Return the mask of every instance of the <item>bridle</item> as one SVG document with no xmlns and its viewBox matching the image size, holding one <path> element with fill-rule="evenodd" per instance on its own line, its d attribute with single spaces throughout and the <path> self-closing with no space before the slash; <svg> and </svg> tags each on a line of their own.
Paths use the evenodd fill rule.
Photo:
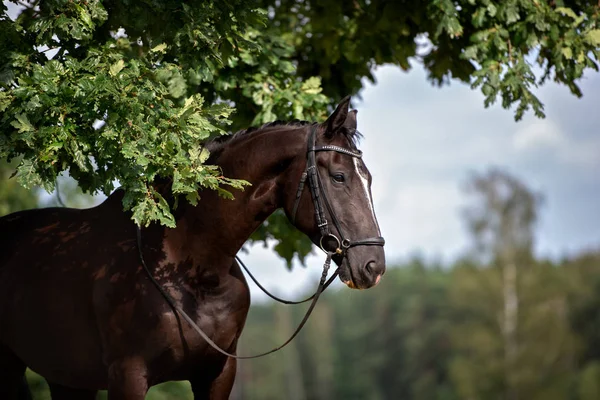
<svg viewBox="0 0 600 400">
<path fill-rule="evenodd" d="M 287 301 L 272 295 L 257 281 L 237 255 L 236 259 L 257 285 L 261 289 L 272 298 L 285 304 L 299 304 L 312 300 L 302 320 L 290 338 L 280 346 L 260 354 L 249 356 L 239 356 L 228 352 L 219 347 L 185 312 L 160 285 L 152 275 L 143 257 L 141 233 L 140 227 L 136 225 L 139 256 L 143 267 L 149 278 L 166 300 L 173 310 L 178 312 L 209 345 L 222 354 L 235 359 L 249 359 L 261 357 L 275 352 L 283 348 L 295 338 L 307 321 L 313 310 L 321 293 L 330 285 L 339 273 L 339 267 L 327 281 L 327 277 L 333 255 L 339 255 L 342 259 L 346 256 L 349 249 L 356 246 L 384 246 L 385 240 L 381 236 L 352 241 L 344 235 L 339 221 L 324 191 L 316 163 L 316 152 L 325 151 L 332 151 L 358 158 L 362 158 L 362 152 L 331 145 L 316 146 L 317 124 L 314 124 L 308 137 L 306 167 L 301 177 L 298 187 L 291 217 L 294 224 L 303 191 L 307 180 L 314 206 L 316 222 L 320 232 L 319 246 L 327 255 L 318 287 L 313 295 L 301 301 Z M 331 233 L 325 214 L 324 203 L 337 231 L 339 237 Z M 335 251 L 328 251 L 323 241 L 331 237 L 336 241 Z"/>
<path fill-rule="evenodd" d="M 374 245 L 381 246 L 385 246 L 385 241 L 383 237 L 371 237 L 359 240 L 351 240 L 344 234 L 340 223 L 324 191 L 322 181 L 316 163 L 316 152 L 332 151 L 360 159 L 362 158 L 362 153 L 359 149 L 355 151 L 332 145 L 316 146 L 316 141 L 317 125 L 314 124 L 308 137 L 307 152 L 307 162 L 305 170 L 302 175 L 297 190 L 295 202 L 292 210 L 291 217 L 292 223 L 295 224 L 296 216 L 306 181 L 308 182 L 314 206 L 316 222 L 321 234 L 319 245 L 324 252 L 330 252 L 325 248 L 324 239 L 333 238 L 337 244 L 334 253 L 344 257 L 349 249 L 356 246 L 370 246 Z M 323 204 L 324 203 L 336 229 L 339 237 L 334 234 L 330 231 L 328 222 L 325 215 Z"/>
</svg>

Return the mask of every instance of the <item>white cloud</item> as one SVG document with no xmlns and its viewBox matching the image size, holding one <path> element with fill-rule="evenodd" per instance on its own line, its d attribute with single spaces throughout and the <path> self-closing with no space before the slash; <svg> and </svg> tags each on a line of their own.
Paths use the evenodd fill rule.
<svg viewBox="0 0 600 400">
<path fill-rule="evenodd" d="M 543 120 L 535 119 L 527 121 L 519 127 L 513 136 L 512 144 L 515 150 L 519 152 L 528 153 L 540 152 L 548 156 L 554 157 L 562 163 L 586 168 L 595 166 L 600 168 L 600 140 L 595 136 L 591 136 L 587 135 L 583 137 L 575 131 L 567 132 L 561 129 L 558 123 L 547 118 Z"/>
<path fill-rule="evenodd" d="M 540 120 L 536 119 L 526 122 L 520 126 L 513 136 L 513 144 L 516 150 L 521 151 L 536 149 L 542 147 L 558 148 L 564 141 L 564 135 L 557 124 L 549 119 Z"/>
<path fill-rule="evenodd" d="M 457 215 L 462 200 L 456 182 L 430 181 L 398 187 L 394 194 L 394 202 L 379 213 L 386 216 L 380 220 L 382 231 L 387 240 L 386 254 L 391 261 L 403 257 L 417 249 L 422 251 L 429 255 L 440 254 L 455 256 L 464 244 L 463 229 Z"/>
</svg>

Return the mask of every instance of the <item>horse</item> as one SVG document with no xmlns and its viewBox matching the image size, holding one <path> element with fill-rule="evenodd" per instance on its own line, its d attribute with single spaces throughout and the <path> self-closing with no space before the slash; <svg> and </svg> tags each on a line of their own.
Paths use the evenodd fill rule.
<svg viewBox="0 0 600 400">
<path fill-rule="evenodd" d="M 17 212 L 0 218 L 0 399 L 17 399 L 27 366 L 47 379 L 53 399 L 94 399 L 98 390 L 107 389 L 110 400 L 142 400 L 150 386 L 172 380 L 189 380 L 195 399 L 228 399 L 235 379 L 236 359 L 213 349 L 167 302 L 151 281 L 142 264 L 176 304 L 224 351 L 234 354 L 250 305 L 249 289 L 235 257 L 252 232 L 272 213 L 282 208 L 294 225 L 331 256 L 338 267 L 340 280 L 353 289 L 366 289 L 376 285 L 385 271 L 385 254 L 370 190 L 371 176 L 357 150 L 356 110 L 348 111 L 350 97 L 343 100 L 324 123 L 278 122 L 239 132 L 223 140 L 214 140 L 206 145 L 212 154 L 207 162 L 220 167 L 225 176 L 249 181 L 252 186 L 234 192 L 235 200 L 223 199 L 214 190 L 200 189 L 201 199 L 196 207 L 181 200 L 175 212 L 176 228 L 169 228 L 156 224 L 140 228 L 131 220 L 131 213 L 122 209 L 123 190 L 114 191 L 101 205 L 88 209 L 49 208 Z M 143 242 L 135 241 L 138 231 Z M 311 191 L 303 190 L 306 182 Z"/>
</svg>

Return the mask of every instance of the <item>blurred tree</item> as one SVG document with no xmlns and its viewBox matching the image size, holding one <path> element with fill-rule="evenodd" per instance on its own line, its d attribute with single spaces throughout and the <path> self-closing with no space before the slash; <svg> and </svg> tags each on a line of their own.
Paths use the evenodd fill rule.
<svg viewBox="0 0 600 400">
<path fill-rule="evenodd" d="M 600 398 L 600 362 L 595 361 L 590 363 L 586 364 L 583 370 L 579 379 L 578 394 L 580 400 L 595 400 Z"/>
<path fill-rule="evenodd" d="M 467 182 L 465 186 L 465 192 L 472 199 L 472 204 L 465 209 L 464 214 L 468 230 L 472 236 L 475 254 L 485 262 L 500 262 L 506 264 L 513 263 L 516 258 L 526 261 L 531 260 L 534 241 L 534 228 L 537 218 L 537 212 L 542 200 L 542 195 L 533 192 L 519 180 L 507 173 L 497 169 L 492 169 L 480 175 L 474 174 Z"/>
<path fill-rule="evenodd" d="M 237 373 L 234 392 L 240 397 L 232 397 L 232 400 L 279 400 L 287 390 L 284 370 L 283 366 L 286 361 L 285 351 L 280 351 L 266 357 L 252 360 L 239 360 Z M 278 304 L 270 303 L 266 304 L 253 306 L 249 314 L 245 328 L 238 345 L 238 354 L 247 354 L 269 349 L 281 344 L 280 339 L 283 335 L 276 329 L 281 327 L 281 322 L 277 321 L 276 308 L 284 308 L 284 311 L 289 311 L 289 307 Z"/>
<path fill-rule="evenodd" d="M 449 273 L 445 270 L 413 265 L 390 269 L 377 290 L 360 293 L 350 292 L 343 289 L 326 293 L 304 330 L 297 338 L 297 350 L 301 363 L 305 399 L 315 400 L 328 399 L 428 399 L 457 400 L 447 374 L 451 351 L 448 334 L 450 307 L 447 297 Z M 297 363 L 284 355 L 275 354 L 271 360 L 241 361 L 241 373 L 236 384 L 244 388 L 244 399 L 281 398 L 282 371 L 289 367 L 285 363 Z M 302 317 L 302 309 L 268 305 L 253 307 L 241 343 L 247 349 L 266 348 L 275 335 L 273 329 L 282 330 L 281 321 L 275 322 L 275 316 L 281 312 L 292 313 L 296 325 Z M 267 310 L 272 317 L 267 319 Z"/>
<path fill-rule="evenodd" d="M 580 340 L 580 356 L 577 361 L 581 368 L 581 372 L 578 378 L 578 391 L 580 400 L 588 400 L 600 398 L 600 252 L 588 252 L 565 262 L 566 266 L 563 276 L 563 282 L 567 283 L 567 287 L 570 299 L 570 317 L 571 327 Z"/>
<path fill-rule="evenodd" d="M 447 400 L 456 399 L 456 393 L 449 385 L 447 373 L 451 354 L 449 333 L 451 310 L 447 298 L 449 272 L 432 265 L 427 265 L 421 260 L 415 259 L 402 269 L 386 275 L 386 281 L 381 283 L 381 289 L 374 293 L 367 306 L 371 308 L 376 318 L 372 323 L 376 328 L 376 334 L 372 337 L 364 339 L 373 343 L 373 351 L 378 353 L 381 358 L 380 366 L 376 373 L 377 383 L 383 399 L 396 398 L 406 398 L 418 400 L 436 399 Z"/>
<path fill-rule="evenodd" d="M 311 316 L 310 322 L 304 329 L 304 333 L 298 337 L 298 353 L 301 361 L 302 375 L 304 378 L 304 390 L 307 394 L 305 398 L 313 400 L 327 400 L 333 397 L 335 384 L 334 375 L 335 368 L 334 363 L 334 358 L 336 347 L 336 343 L 333 336 L 335 328 L 334 323 L 334 313 L 330 302 L 323 302 L 316 307 Z"/>
<path fill-rule="evenodd" d="M 532 258 L 533 238 L 533 229 L 537 214 L 537 208 L 540 198 L 514 177 L 498 170 L 492 170 L 481 176 L 474 175 L 468 184 L 467 192 L 475 197 L 475 205 L 467 210 L 466 216 L 469 229 L 481 255 L 490 257 L 502 272 L 502 286 L 504 309 L 502 325 L 504 344 L 507 400 L 516 400 L 518 396 L 513 390 L 510 375 L 517 360 L 518 342 L 517 335 L 519 312 L 519 301 L 517 287 L 517 274 L 519 261 L 522 269 Z"/>
<path fill-rule="evenodd" d="M 359 293 L 346 291 L 342 296 L 337 296 L 332 299 L 336 312 L 332 316 L 332 323 L 336 328 L 333 332 L 333 341 L 336 345 L 333 358 L 334 364 L 333 397 L 353 400 L 364 399 L 380 400 L 384 399 L 383 388 L 378 385 L 379 375 L 382 369 L 382 364 L 385 360 L 384 352 L 392 350 L 384 348 L 379 334 L 381 329 L 379 313 L 374 302 L 375 298 L 372 292 Z"/>
<path fill-rule="evenodd" d="M 333 99 L 359 92 L 365 77 L 372 80 L 374 66 L 390 63 L 409 70 L 411 59 L 424 64 L 431 81 L 439 85 L 456 78 L 482 90 L 486 106 L 500 98 L 504 107 L 515 106 L 517 120 L 529 107 L 542 116 L 544 107 L 532 90 L 550 78 L 569 87 L 574 94 L 581 95 L 577 83 L 586 69 L 597 69 L 600 42 L 599 7 L 596 1 L 564 1 L 512 0 L 508 1 L 438 0 L 415 2 L 378 0 L 343 2 L 328 0 L 297 1 L 293 0 L 151 1 L 108 0 L 67 1 L 59 0 L 11 1 L 23 10 L 14 22 L 8 16 L 5 2 L 0 5 L 0 140 L 0 159 L 23 155 L 17 177 L 24 186 L 40 185 L 50 192 L 58 175 L 67 169 L 85 191 L 110 193 L 116 180 L 127 190 L 124 205 L 139 224 L 154 221 L 170 226 L 175 224 L 167 202 L 150 185 L 157 176 L 173 179 L 172 192 L 195 204 L 201 187 L 217 190 L 229 197 L 228 188 L 241 188 L 244 183 L 221 176 L 218 169 L 205 164 L 209 155 L 201 146 L 208 139 L 225 133 L 226 124 L 236 129 L 277 119 L 322 119 Z M 295 253 L 302 260 L 309 245 L 305 239 L 275 248 L 289 262 Z M 256 239 L 279 238 L 271 232 L 280 225 L 275 219 Z M 531 67 L 534 59 L 539 63 L 540 75 Z"/>
<path fill-rule="evenodd" d="M 300 357 L 298 349 L 298 341 L 293 341 L 286 347 L 286 351 L 282 354 L 284 361 L 280 366 L 283 372 L 283 375 L 285 391 L 281 393 L 281 397 L 292 400 L 302 400 L 306 398 L 303 380 L 303 373 L 300 362 Z M 283 307 L 275 307 L 276 331 L 277 342 L 282 343 L 290 337 L 296 328 L 293 321 L 289 308 Z"/>
<path fill-rule="evenodd" d="M 454 341 L 461 351 L 453 363 L 453 375 L 463 397 L 478 398 L 527 399 L 565 398 L 571 382 L 567 373 L 574 358 L 575 340 L 568 326 L 567 294 L 554 266 L 536 262 L 533 257 L 534 227 L 541 198 L 517 179 L 500 170 L 492 170 L 487 173 L 473 176 L 467 186 L 467 192 L 475 199 L 464 215 L 475 244 L 477 258 L 490 268 L 481 269 L 468 266 L 456 269 L 452 292 L 457 316 L 466 322 L 454 325 Z"/>
<path fill-rule="evenodd" d="M 451 304 L 453 316 L 453 323 L 450 328 L 451 344 L 454 352 L 449 370 L 452 382 L 461 399 L 504 399 L 506 389 L 505 380 L 503 341 L 501 332 L 502 312 L 502 286 L 501 271 L 496 268 L 481 269 L 481 265 L 465 262 L 461 262 L 453 269 L 449 300 Z"/>
<path fill-rule="evenodd" d="M 377 290 L 355 293 L 344 289 L 325 293 L 311 320 L 297 339 L 295 352 L 300 356 L 305 399 L 361 399 L 454 400 L 460 399 L 505 400 L 508 384 L 520 400 L 589 400 L 597 398 L 599 365 L 598 346 L 600 323 L 597 317 L 600 274 L 600 252 L 591 253 L 555 263 L 541 260 L 529 260 L 518 272 L 519 305 L 516 360 L 507 378 L 503 331 L 504 307 L 502 270 L 493 262 L 483 263 L 472 257 L 442 268 L 418 259 L 389 269 Z M 279 399 L 286 390 L 286 363 L 298 364 L 283 351 L 268 358 L 242 361 L 236 384 L 240 388 L 238 400 Z M 285 328 L 277 316 L 289 311 L 296 324 L 302 316 L 302 310 L 269 303 L 252 307 L 241 343 L 248 352 L 273 346 Z M 328 385 L 326 398 L 321 385 Z M 327 378 L 319 376 L 323 371 Z"/>
<path fill-rule="evenodd" d="M 520 270 L 518 284 L 519 294 L 519 311 L 514 352 L 511 360 L 506 357 L 506 336 L 503 331 L 504 319 L 504 304 L 502 271 L 498 267 L 484 268 L 464 265 L 454 269 L 450 301 L 454 313 L 451 329 L 454 358 L 450 368 L 452 380 L 461 398 L 484 399 L 505 399 L 509 396 L 521 399 L 557 400 L 570 398 L 577 375 L 578 340 L 569 326 L 569 314 L 568 291 L 564 284 L 564 271 L 551 264 L 539 263 L 530 263 L 527 268 Z"/>
</svg>

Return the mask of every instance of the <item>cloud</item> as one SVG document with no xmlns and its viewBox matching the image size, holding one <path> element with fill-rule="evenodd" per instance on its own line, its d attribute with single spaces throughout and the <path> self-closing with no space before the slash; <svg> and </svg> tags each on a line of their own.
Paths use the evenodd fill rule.
<svg viewBox="0 0 600 400">
<path fill-rule="evenodd" d="M 430 255 L 456 255 L 464 245 L 461 222 L 456 217 L 461 204 L 461 198 L 459 190 L 455 182 L 449 182 L 430 180 L 408 185 L 401 185 L 394 193 L 393 202 L 376 211 L 385 217 L 380 219 L 381 229 L 387 241 L 386 256 L 392 261 L 404 257 L 417 249 Z"/>
<path fill-rule="evenodd" d="M 575 132 L 564 132 L 556 121 L 547 118 L 543 120 L 536 119 L 527 121 L 518 128 L 513 136 L 512 143 L 515 151 L 523 153 L 526 158 L 528 153 L 534 153 L 539 152 L 549 157 L 554 157 L 561 163 L 583 168 L 596 167 L 600 167 L 600 140 L 595 136 L 585 136 L 579 135 Z"/>
<path fill-rule="evenodd" d="M 534 149 L 541 147 L 548 147 L 555 148 L 560 146 L 565 140 L 564 136 L 557 124 L 549 119 L 542 120 L 536 120 L 530 121 L 521 126 L 516 132 L 513 137 L 513 144 L 516 150 L 523 151 Z"/>
</svg>

